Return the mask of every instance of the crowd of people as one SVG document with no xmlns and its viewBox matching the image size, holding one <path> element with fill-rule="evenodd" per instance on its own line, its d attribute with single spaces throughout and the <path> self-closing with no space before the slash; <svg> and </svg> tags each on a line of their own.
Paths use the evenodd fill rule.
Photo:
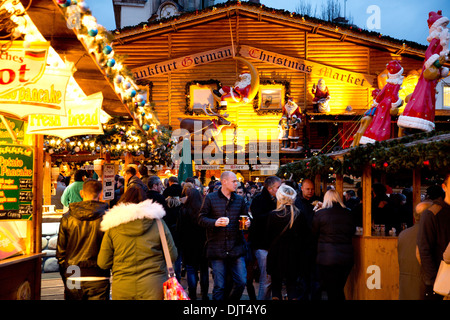
<svg viewBox="0 0 450 320">
<path fill-rule="evenodd" d="M 320 196 L 315 195 L 314 181 L 305 178 L 300 184 L 274 176 L 267 177 L 264 183 L 240 182 L 234 172 L 224 171 L 219 179 L 212 178 L 208 186 L 203 186 L 198 177 L 191 177 L 180 183 L 174 175 L 163 182 L 157 175 L 149 175 L 145 166 L 128 165 L 116 180 L 115 198 L 108 205 L 101 201 L 102 184 L 89 176 L 85 170 L 77 171 L 74 181 L 61 193 L 61 202 L 70 210 L 62 217 L 58 238 L 57 256 L 65 289 L 65 299 L 163 299 L 163 282 L 167 280 L 167 269 L 156 219 L 162 220 L 176 276 L 180 282 L 185 276 L 190 300 L 198 299 L 198 284 L 202 300 L 240 300 L 246 288 L 250 300 L 345 300 L 344 287 L 354 264 L 353 239 L 357 225 L 362 227 L 362 203 L 360 191 L 346 190 L 343 200 L 332 186 Z M 403 238 L 417 237 L 417 261 L 419 273 L 426 276 L 413 278 L 423 284 L 416 287 L 423 293 L 418 298 L 435 297 L 430 290 L 439 265 L 449 242 L 449 227 L 450 181 L 448 173 L 442 186 L 432 186 L 427 191 L 427 201 L 433 201 L 425 209 L 409 206 L 407 191 L 387 196 L 387 189 L 380 184 L 373 184 L 372 214 L 373 225 L 382 224 L 401 231 L 399 238 L 400 293 L 406 291 L 402 281 L 402 268 L 411 257 L 411 240 L 407 241 L 409 248 L 404 250 Z M 80 285 L 75 287 L 65 280 L 79 281 Z M 424 212 L 419 226 L 418 211 Z M 211 272 L 213 284 L 210 296 L 209 291 Z M 255 283 L 259 283 L 259 291 L 255 291 Z M 80 269 L 74 274 L 73 265 Z M 243 224 L 242 217 L 248 217 Z"/>
</svg>

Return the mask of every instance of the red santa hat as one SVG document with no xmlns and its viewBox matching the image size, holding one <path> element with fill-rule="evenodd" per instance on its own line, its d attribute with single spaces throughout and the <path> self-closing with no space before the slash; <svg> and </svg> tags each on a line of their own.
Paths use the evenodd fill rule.
<svg viewBox="0 0 450 320">
<path fill-rule="evenodd" d="M 447 22 L 448 24 L 449 20 L 447 17 L 442 16 L 442 12 L 443 11 L 439 10 L 436 12 L 429 12 L 429 17 L 427 21 L 429 29 L 431 30 Z"/>
</svg>

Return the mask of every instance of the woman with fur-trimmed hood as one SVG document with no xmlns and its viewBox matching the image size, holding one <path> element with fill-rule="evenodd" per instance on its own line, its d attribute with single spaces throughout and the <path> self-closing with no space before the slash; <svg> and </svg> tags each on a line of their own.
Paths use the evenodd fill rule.
<svg viewBox="0 0 450 320">
<path fill-rule="evenodd" d="M 97 262 L 102 269 L 112 269 L 112 300 L 163 300 L 163 284 L 168 278 L 168 274 L 158 227 L 155 219 L 162 219 L 172 262 L 176 260 L 178 254 L 170 232 L 162 218 L 165 214 L 163 207 L 158 203 L 146 199 L 145 193 L 138 187 L 130 187 L 123 195 L 118 204 L 106 213 L 101 224 L 101 230 L 105 232 Z"/>
</svg>

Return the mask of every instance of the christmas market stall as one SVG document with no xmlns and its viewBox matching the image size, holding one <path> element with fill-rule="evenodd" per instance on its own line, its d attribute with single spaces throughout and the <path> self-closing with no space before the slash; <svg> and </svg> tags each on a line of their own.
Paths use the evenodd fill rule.
<svg viewBox="0 0 450 320">
<path fill-rule="evenodd" d="M 348 147 L 352 144 L 366 112 L 371 108 L 374 90 L 382 89 L 389 80 L 389 72 L 399 72 L 399 95 L 403 102 L 414 90 L 424 61 L 426 46 L 405 40 L 400 40 L 348 24 L 321 20 L 298 13 L 274 9 L 250 2 L 230 1 L 203 9 L 143 22 L 131 27 L 122 27 L 115 31 L 114 45 L 116 52 L 128 56 L 123 63 L 133 72 L 137 83 L 152 85 L 152 100 L 161 123 L 172 128 L 176 136 L 189 133 L 191 137 L 192 158 L 196 170 L 205 171 L 204 176 L 216 175 L 223 170 L 239 170 L 245 180 L 260 178 L 275 173 L 278 166 L 314 155 Z M 449 108 L 436 106 L 436 130 L 448 129 Z M 386 136 L 393 138 L 398 136 L 397 115 L 388 118 Z M 405 106 L 399 101 L 398 110 L 402 111 Z M 388 71 L 388 65 L 392 60 L 394 65 Z"/>
<path fill-rule="evenodd" d="M 111 156 L 119 148 L 123 149 L 122 141 L 134 141 L 127 154 L 141 150 L 151 154 L 166 136 L 153 112 L 148 97 L 148 88 L 140 88 L 134 82 L 129 70 L 120 64 L 121 56 L 115 55 L 111 45 L 111 34 L 98 24 L 84 1 L 6 1 L 0 2 L 2 24 L 0 32 L 5 40 L 1 42 L 0 105 L 0 152 L 0 299 L 40 299 L 42 250 L 43 246 L 42 229 L 43 211 L 49 208 L 52 182 L 56 182 L 59 170 L 52 161 L 52 154 L 64 152 L 74 155 L 83 150 L 89 150 L 90 160 L 96 160 L 95 171 L 104 184 L 117 173 L 117 167 L 108 165 Z M 123 132 L 112 139 L 112 132 Z M 114 143 L 116 147 L 105 150 Z M 107 192 L 102 195 L 107 201 Z"/>
<path fill-rule="evenodd" d="M 277 174 L 281 177 L 291 177 L 296 181 L 310 177 L 316 184 L 316 194 L 319 195 L 326 191 L 328 183 L 334 185 L 342 196 L 344 191 L 355 187 L 355 181 L 359 178 L 362 191 L 362 200 L 363 207 L 361 228 L 356 229 L 354 240 L 355 263 L 346 285 L 346 298 L 354 300 L 397 300 L 399 292 L 399 271 L 397 251 L 398 235 L 402 228 L 396 230 L 379 228 L 374 222 L 372 212 L 373 186 L 374 182 L 380 182 L 393 188 L 412 187 L 412 209 L 420 202 L 426 187 L 442 183 L 441 179 L 448 170 L 450 163 L 450 134 L 446 132 L 434 132 L 422 133 L 360 146 L 332 153 L 324 154 L 282 166 Z M 410 217 L 412 222 L 412 211 Z"/>
</svg>

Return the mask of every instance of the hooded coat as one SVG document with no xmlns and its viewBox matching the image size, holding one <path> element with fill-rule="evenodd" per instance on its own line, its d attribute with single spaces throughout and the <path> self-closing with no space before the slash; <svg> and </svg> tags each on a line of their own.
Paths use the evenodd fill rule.
<svg viewBox="0 0 450 320">
<path fill-rule="evenodd" d="M 70 204 L 68 212 L 61 219 L 58 236 L 56 256 L 60 267 L 60 272 L 63 277 L 72 275 L 72 273 L 65 275 L 67 268 L 72 265 L 80 266 L 80 276 L 85 277 L 90 277 L 94 276 L 101 277 L 109 277 L 109 270 L 103 270 L 98 267 L 97 262 L 97 257 L 102 241 L 103 233 L 100 229 L 101 219 L 105 212 L 108 208 L 108 204 L 94 200 L 83 201 Z"/>
<path fill-rule="evenodd" d="M 98 265 L 105 269 L 111 268 L 113 277 L 112 286 L 112 300 L 163 300 L 163 284 L 168 278 L 168 274 L 158 227 L 155 219 L 161 219 L 166 213 L 161 205 L 147 200 L 137 204 L 131 203 L 120 203 L 106 213 L 100 227 L 105 233 L 98 258 Z M 177 250 L 167 225 L 162 221 L 170 253 L 171 260 L 175 261 L 177 257 Z"/>
</svg>

